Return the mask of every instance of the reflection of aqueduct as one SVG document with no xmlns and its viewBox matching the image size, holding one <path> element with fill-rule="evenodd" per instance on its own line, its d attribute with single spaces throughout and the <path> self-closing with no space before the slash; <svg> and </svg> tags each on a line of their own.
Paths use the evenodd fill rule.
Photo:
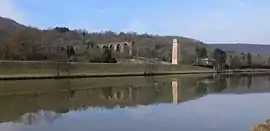
<svg viewBox="0 0 270 131">
<path fill-rule="evenodd" d="M 126 53 L 127 50 L 127 52 L 131 57 L 133 54 L 134 47 L 134 43 L 133 41 L 131 42 L 120 42 L 116 43 L 102 44 L 98 44 L 97 47 L 98 48 L 102 49 L 107 48 L 109 48 L 115 52 L 118 52 L 122 54 L 122 53 Z"/>
<path fill-rule="evenodd" d="M 34 123 L 43 122 L 47 122 L 51 123 L 56 119 L 62 115 L 60 114 L 58 114 L 52 111 L 48 111 L 40 110 L 41 111 L 31 113 L 27 113 L 23 115 L 17 120 L 13 121 L 15 122 L 22 123 L 28 125 L 30 125 Z"/>
</svg>

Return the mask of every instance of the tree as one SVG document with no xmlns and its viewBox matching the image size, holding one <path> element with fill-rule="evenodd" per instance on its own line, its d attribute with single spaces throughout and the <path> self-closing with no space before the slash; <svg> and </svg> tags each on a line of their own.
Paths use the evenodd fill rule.
<svg viewBox="0 0 270 131">
<path fill-rule="evenodd" d="M 164 47 L 164 45 L 156 44 L 154 48 L 156 50 L 158 50 Z"/>
<path fill-rule="evenodd" d="M 59 32 L 62 33 L 70 32 L 69 28 L 65 27 L 57 27 L 53 29 L 57 31 Z"/>
<path fill-rule="evenodd" d="M 269 68 L 270 64 L 270 57 L 268 57 L 267 60 L 267 65 Z"/>
<path fill-rule="evenodd" d="M 7 59 L 20 60 L 43 60 L 44 58 L 41 53 L 42 53 L 42 49 L 40 43 L 39 45 L 39 40 L 41 36 L 40 33 L 41 33 L 38 29 L 32 28 L 22 28 L 24 29 L 16 30 L 14 31 L 9 34 L 8 37 L 9 38 L 6 44 L 3 45 L 5 53 L 4 53 L 7 58 Z"/>
<path fill-rule="evenodd" d="M 196 61 L 197 66 L 199 63 L 199 59 L 202 58 L 206 58 L 207 57 L 207 53 L 206 49 L 202 46 L 196 46 L 195 50 L 196 54 L 196 58 L 197 56 Z"/>
<path fill-rule="evenodd" d="M 227 59 L 227 62 L 228 64 L 230 70 L 233 64 L 233 56 L 231 54 Z"/>
<path fill-rule="evenodd" d="M 117 63 L 117 60 L 116 59 L 112 57 L 112 52 L 110 48 L 106 47 L 105 46 L 104 51 L 102 59 L 102 62 L 105 63 Z"/>
<path fill-rule="evenodd" d="M 207 51 L 204 47 L 200 46 L 201 47 L 197 46 L 196 45 L 195 51 L 198 59 L 199 58 L 203 58 L 207 57 Z"/>
<path fill-rule="evenodd" d="M 251 54 L 249 52 L 247 55 L 247 67 L 250 67 L 248 68 L 252 67 L 252 61 Z"/>
<path fill-rule="evenodd" d="M 104 60 L 106 61 L 110 61 L 108 60 L 112 58 L 112 55 L 110 50 L 107 46 L 104 50 Z"/>
<path fill-rule="evenodd" d="M 86 44 L 86 49 L 89 49 L 90 47 L 94 47 L 94 45 L 98 45 L 96 44 L 98 43 L 92 40 L 88 40 L 87 42 L 86 40 L 85 46 Z"/>
<path fill-rule="evenodd" d="M 73 46 L 71 45 L 67 45 L 66 49 L 66 53 L 68 57 L 69 60 L 72 56 L 75 56 L 75 51 Z"/>
<path fill-rule="evenodd" d="M 67 46 L 66 48 L 61 45 L 59 45 L 56 50 L 57 51 L 57 55 L 55 57 L 57 58 L 55 58 L 57 63 L 56 64 L 56 76 L 58 76 L 62 73 L 67 73 L 69 75 L 71 73 L 70 70 L 71 66 L 70 63 L 67 62 L 70 61 L 70 57 L 76 54 L 75 53 L 75 52 L 72 46 L 68 45 Z"/>
<path fill-rule="evenodd" d="M 236 55 L 232 57 L 231 63 L 230 67 L 236 69 L 234 68 L 239 68 L 241 64 L 239 57 Z"/>
<path fill-rule="evenodd" d="M 213 56 L 215 60 L 215 69 L 218 71 L 223 69 L 225 62 L 226 64 L 226 59 L 227 57 L 226 52 L 225 52 L 222 50 L 217 48 L 217 49 L 214 50 L 213 55 Z"/>
<path fill-rule="evenodd" d="M 144 72 L 145 75 L 154 74 L 156 69 L 155 63 L 155 59 L 157 55 L 156 46 L 151 46 L 153 47 L 149 48 L 146 49 L 149 54 L 148 58 L 150 59 L 146 59 L 145 67 Z"/>
<path fill-rule="evenodd" d="M 246 54 L 242 53 L 241 54 L 241 58 L 243 62 L 242 64 L 245 66 L 246 64 L 247 66 Z"/>
<path fill-rule="evenodd" d="M 66 27 L 57 27 L 50 29 L 34 29 L 34 28 L 25 26 L 25 27 L 13 29 L 8 29 L 0 32 L 0 44 L 1 42 L 0 51 L 0 57 L 4 59 L 15 60 L 37 60 L 36 58 L 38 56 L 38 60 L 45 60 L 44 58 L 51 61 L 57 61 L 58 52 L 56 50 L 57 46 L 59 46 L 59 39 L 63 39 L 63 43 L 71 42 L 75 45 L 78 50 L 75 50 L 76 55 L 80 56 L 80 60 L 85 61 L 89 61 L 89 59 L 83 59 L 86 57 L 83 53 L 81 56 L 81 52 L 86 52 L 82 51 L 88 48 L 90 49 L 89 53 L 84 54 L 90 54 L 92 58 L 97 56 L 99 60 L 102 54 L 92 55 L 96 52 L 99 52 L 100 50 L 96 48 L 89 48 L 99 43 L 104 44 L 122 42 L 127 42 L 132 40 L 136 41 L 137 45 L 136 44 L 137 55 L 143 57 L 152 55 L 150 54 L 152 53 L 147 51 L 147 48 L 150 48 L 154 45 L 156 45 L 157 53 L 156 57 L 160 58 L 171 59 L 171 39 L 176 38 L 175 36 L 162 36 L 147 34 L 138 34 L 133 32 L 127 33 L 124 32 L 116 33 L 110 31 L 104 32 L 88 32 L 84 30 L 72 30 Z M 186 64 L 192 64 L 196 58 L 196 54 L 194 51 L 194 46 L 199 45 L 200 47 L 204 46 L 202 42 L 195 40 L 187 38 L 181 37 L 177 37 L 181 42 L 181 62 L 184 62 Z M 207 53 L 206 50 L 209 47 L 205 47 L 199 50 L 198 57 L 205 57 Z M 26 31 L 17 36 L 17 32 L 23 28 L 28 31 Z M 88 38 L 96 44 L 87 43 Z M 17 42 L 21 40 L 19 36 L 23 36 L 23 42 Z M 9 39 L 13 39 L 14 42 L 9 42 L 8 38 Z M 66 50 L 62 52 L 66 57 Z M 65 48 L 67 46 L 60 45 Z M 39 56 L 44 55 L 43 57 L 39 57 Z M 43 49 L 40 48 L 42 45 Z M 35 31 L 34 33 L 33 28 Z"/>
</svg>

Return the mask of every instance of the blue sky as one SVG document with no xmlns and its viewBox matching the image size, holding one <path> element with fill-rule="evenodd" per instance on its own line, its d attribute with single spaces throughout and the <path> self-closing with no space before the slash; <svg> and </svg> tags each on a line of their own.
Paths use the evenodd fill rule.
<svg viewBox="0 0 270 131">
<path fill-rule="evenodd" d="M 57 26 L 66 26 L 70 28 L 83 29 L 90 31 L 112 30 L 117 32 L 122 31 L 133 31 L 141 33 L 150 33 L 162 35 L 177 35 L 189 37 L 212 43 L 217 42 L 234 42 L 251 43 L 270 44 L 270 0 L 0 0 L 0 15 L 14 19 L 24 24 L 34 26 L 41 28 L 49 28 Z"/>
</svg>

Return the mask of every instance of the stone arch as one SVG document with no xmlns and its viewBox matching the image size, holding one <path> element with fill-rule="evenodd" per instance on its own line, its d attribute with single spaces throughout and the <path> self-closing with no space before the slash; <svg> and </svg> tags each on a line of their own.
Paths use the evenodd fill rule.
<svg viewBox="0 0 270 131">
<path fill-rule="evenodd" d="M 125 42 L 122 46 L 122 51 L 123 49 L 122 53 L 126 55 L 129 54 L 130 50 L 130 46 L 129 43 Z"/>
<path fill-rule="evenodd" d="M 120 44 L 116 44 L 115 47 L 115 51 L 117 52 L 121 52 L 121 45 Z"/>
<path fill-rule="evenodd" d="M 111 99 L 113 95 L 113 91 L 112 87 L 107 88 L 101 89 L 102 93 L 104 98 L 109 99 Z"/>
<path fill-rule="evenodd" d="M 103 45 L 99 45 L 99 48 L 102 53 L 105 49 L 106 47 L 106 46 L 102 44 Z"/>
<path fill-rule="evenodd" d="M 114 94 L 114 99 L 117 100 L 123 100 L 124 98 L 124 92 L 122 91 L 115 91 Z"/>
<path fill-rule="evenodd" d="M 111 44 L 108 46 L 111 50 L 113 47 L 113 45 Z"/>
<path fill-rule="evenodd" d="M 131 56 L 133 55 L 133 50 L 134 42 L 123 42 L 119 43 L 116 43 L 102 44 L 97 45 L 99 46 L 98 49 L 99 47 L 102 51 L 104 48 L 108 48 L 112 50 L 110 51 L 121 53 L 119 54 L 123 54 Z"/>
<path fill-rule="evenodd" d="M 92 43 L 91 42 L 89 46 L 92 48 L 94 47 L 94 44 Z"/>
</svg>

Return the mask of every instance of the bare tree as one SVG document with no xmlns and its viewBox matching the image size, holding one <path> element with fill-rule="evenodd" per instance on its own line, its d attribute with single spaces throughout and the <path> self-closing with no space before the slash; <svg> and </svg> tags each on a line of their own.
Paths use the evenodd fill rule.
<svg viewBox="0 0 270 131">
<path fill-rule="evenodd" d="M 147 50 L 150 55 L 149 58 L 149 60 L 146 60 L 146 62 L 144 74 L 147 75 L 154 75 L 155 74 L 156 66 L 155 64 L 156 52 L 155 48 L 148 48 Z"/>
<path fill-rule="evenodd" d="M 62 40 L 60 40 L 61 44 L 62 45 L 58 46 L 56 50 L 57 50 L 57 54 L 56 69 L 57 72 L 56 73 L 57 76 L 60 76 L 60 73 L 63 72 L 67 73 L 68 76 L 71 72 L 70 73 L 71 64 L 69 63 L 70 59 L 71 56 L 75 55 L 75 52 L 73 48 L 72 50 L 70 46 L 67 46 L 65 47 Z"/>
</svg>

